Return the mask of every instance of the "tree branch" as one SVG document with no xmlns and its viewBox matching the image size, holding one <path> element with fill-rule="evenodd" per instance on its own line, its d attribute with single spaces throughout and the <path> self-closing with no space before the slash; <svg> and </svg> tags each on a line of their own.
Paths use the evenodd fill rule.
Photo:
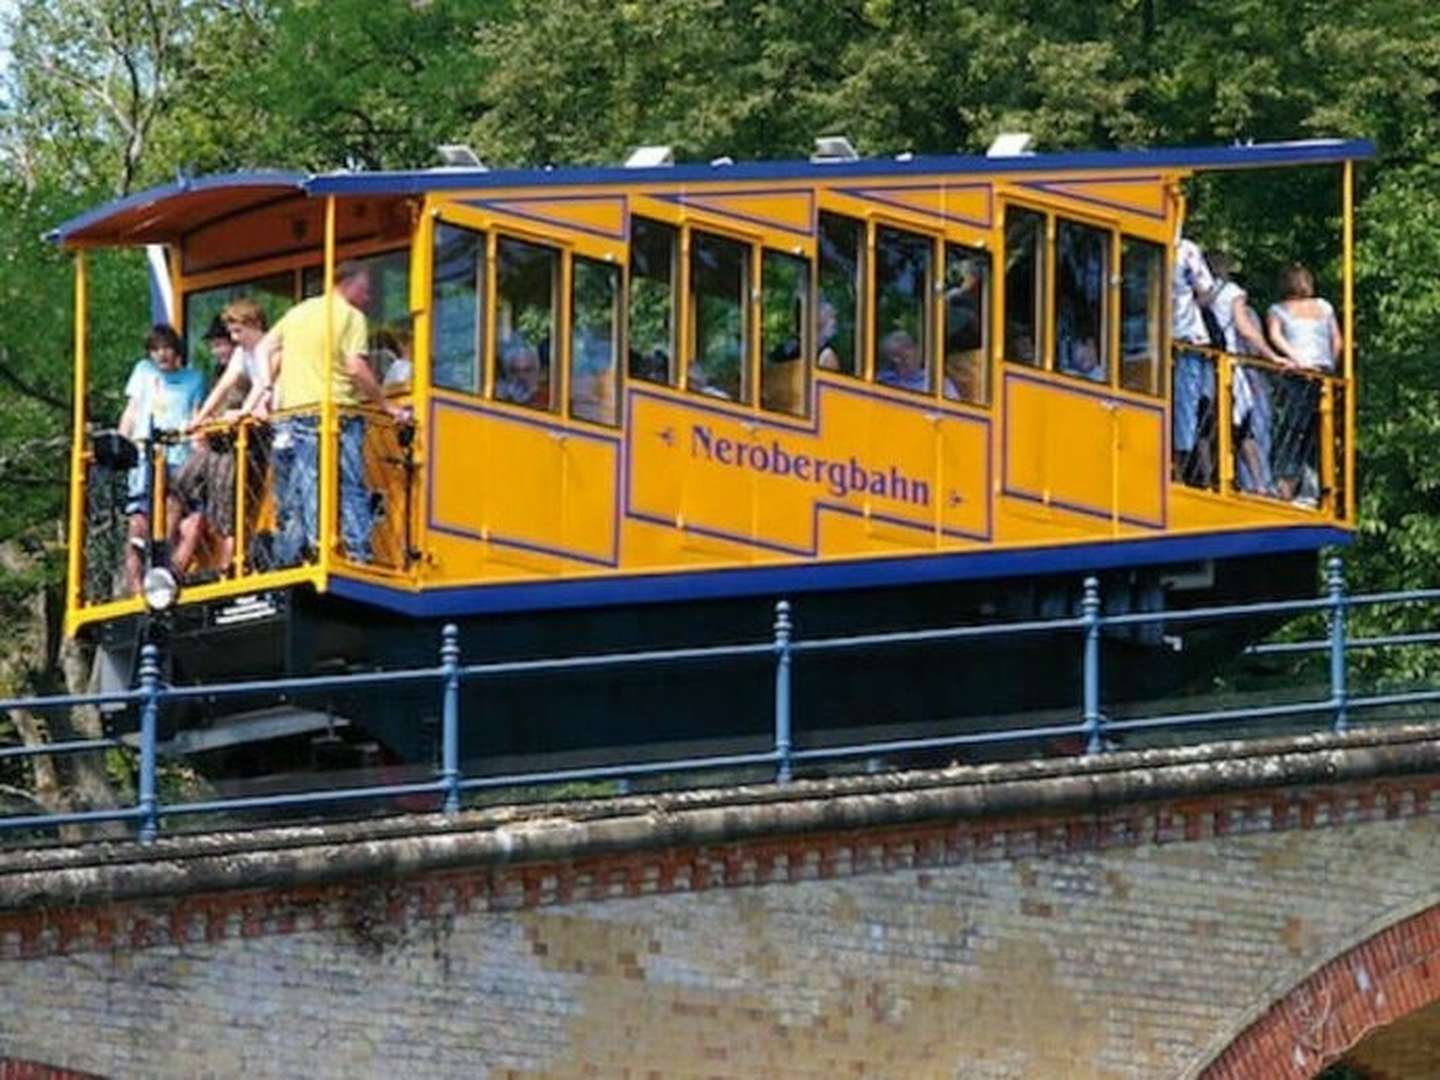
<svg viewBox="0 0 1440 1080">
<path fill-rule="evenodd" d="M 28 383 L 9 366 L 9 351 L 0 347 L 0 381 L 29 398 L 44 404 L 67 416 L 71 413 L 71 403 L 58 397 L 43 389 Z"/>
</svg>

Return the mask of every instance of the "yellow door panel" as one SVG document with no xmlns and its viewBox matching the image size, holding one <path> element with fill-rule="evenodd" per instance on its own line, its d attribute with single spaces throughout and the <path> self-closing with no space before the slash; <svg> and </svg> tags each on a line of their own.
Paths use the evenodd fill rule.
<svg viewBox="0 0 1440 1080">
<path fill-rule="evenodd" d="M 975 540 L 989 541 L 992 537 L 990 477 L 991 436 L 989 422 L 967 414 L 945 413 L 939 421 L 939 473 L 936 486 L 936 499 L 939 509 L 943 543 L 948 545 Z"/>
<path fill-rule="evenodd" d="M 618 563 L 618 538 L 615 521 L 619 446 L 614 440 L 568 431 L 552 422 L 485 406 L 438 400 L 434 412 L 435 429 L 429 518 L 431 530 L 487 543 L 486 558 L 541 573 L 555 573 L 572 560 L 583 564 L 613 566 Z"/>
<path fill-rule="evenodd" d="M 1164 527 L 1164 410 L 1074 383 L 1007 370 L 1004 375 L 1003 488 L 1005 495 L 1117 525 L 1126 524 L 1158 528 Z"/>
<path fill-rule="evenodd" d="M 560 463 L 564 496 L 561 500 L 563 553 L 592 565 L 617 566 L 620 553 L 619 524 L 620 448 L 618 440 L 568 430 L 560 439 Z"/>
</svg>

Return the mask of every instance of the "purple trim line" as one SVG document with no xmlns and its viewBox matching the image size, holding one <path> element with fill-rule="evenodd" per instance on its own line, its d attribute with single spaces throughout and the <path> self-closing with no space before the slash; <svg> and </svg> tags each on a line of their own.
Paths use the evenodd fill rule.
<svg viewBox="0 0 1440 1080">
<path fill-rule="evenodd" d="M 551 195 L 547 196 L 527 196 L 490 199 L 463 200 L 462 205 L 507 215 L 529 221 L 613 240 L 624 241 L 628 239 L 629 214 L 627 197 L 623 195 L 573 195 L 567 196 Z M 619 232 L 613 232 L 539 214 L 514 209 L 513 203 L 552 203 L 556 202 L 595 202 L 618 203 L 621 214 L 621 227 Z"/>
<path fill-rule="evenodd" d="M 837 188 L 837 193 L 861 200 L 919 215 L 985 228 L 991 227 L 994 221 L 994 191 L 989 183 L 973 183 L 971 184 L 948 185 L 942 190 L 980 190 L 986 195 L 986 217 L 982 219 L 930 210 L 897 200 L 880 197 L 877 193 L 889 191 L 941 191 L 941 187 L 934 184 L 895 185 Z"/>
<path fill-rule="evenodd" d="M 1136 176 L 1091 178 L 1047 181 L 1025 181 L 1019 186 L 1070 200 L 1133 213 L 1162 222 L 1167 218 L 1164 212 L 1157 213 L 1129 204 L 1061 190 L 1065 186 L 1075 184 L 1110 184 L 1148 182 L 1159 182 L 1162 178 L 1157 175 L 1140 175 Z"/>
</svg>

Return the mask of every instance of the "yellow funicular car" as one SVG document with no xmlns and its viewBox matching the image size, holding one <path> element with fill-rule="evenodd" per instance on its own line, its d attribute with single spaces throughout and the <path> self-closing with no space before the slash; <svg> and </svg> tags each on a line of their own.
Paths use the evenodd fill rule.
<svg viewBox="0 0 1440 1080">
<path fill-rule="evenodd" d="M 431 661 L 441 621 L 460 621 L 467 657 L 500 657 L 732 639 L 764 633 L 774 598 L 792 599 L 802 632 L 922 625 L 1067 611 L 1085 574 L 1100 574 L 1107 604 L 1152 608 L 1310 589 L 1317 548 L 1345 541 L 1355 522 L 1352 174 L 1368 143 L 1321 140 L 1202 149 L 857 160 L 841 146 L 803 162 L 687 164 L 491 172 L 478 165 L 392 173 L 257 173 L 189 179 L 104 206 L 57 227 L 53 239 L 76 254 L 77 342 L 67 632 L 100 635 L 112 679 L 129 679 L 135 642 L 156 619 L 132 569 L 138 559 L 164 617 L 176 680 Z M 1171 340 L 1184 271 L 1185 184 L 1197 171 L 1333 167 L 1339 180 L 1339 354 L 1330 366 L 1281 364 L 1195 339 Z M 262 362 L 281 400 L 218 411 L 204 423 L 110 433 L 115 417 L 89 415 L 88 342 L 111 329 L 86 320 L 86 251 L 135 244 L 162 250 L 190 365 L 204 366 L 215 317 L 248 300 L 270 326 L 303 299 L 329 292 L 320 338 L 282 333 Z M 630 696 L 605 679 L 519 691 L 488 706 L 486 753 L 641 742 L 667 723 L 689 737 L 764 728 L 760 669 L 714 695 L 698 673 L 653 675 Z M 1011 659 L 929 652 L 798 673 L 812 716 L 887 722 L 1046 703 L 1074 671 L 1073 651 L 1050 645 Z M 1171 685 L 1226 646 L 1195 634 L 1180 655 L 1150 639 L 1110 643 L 1136 652 L 1132 690 Z M 425 735 L 404 709 L 338 704 L 402 756 L 423 756 Z M 177 474 L 200 447 L 231 464 L 197 486 Z M 296 391 L 303 369 L 319 391 Z"/>
</svg>

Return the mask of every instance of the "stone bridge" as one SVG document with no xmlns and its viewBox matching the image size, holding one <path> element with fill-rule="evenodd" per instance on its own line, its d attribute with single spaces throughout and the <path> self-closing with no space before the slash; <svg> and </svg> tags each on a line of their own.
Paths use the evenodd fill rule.
<svg viewBox="0 0 1440 1080">
<path fill-rule="evenodd" d="M 1435 1075 L 1440 1034 L 1440 725 L 1368 732 L 677 794 L 164 839 L 148 849 L 122 842 L 13 852 L 0 857 L 0 1080 L 87 1076 L 890 1077 L 1312 1077 L 1343 1061 L 1351 1078 Z"/>
</svg>

